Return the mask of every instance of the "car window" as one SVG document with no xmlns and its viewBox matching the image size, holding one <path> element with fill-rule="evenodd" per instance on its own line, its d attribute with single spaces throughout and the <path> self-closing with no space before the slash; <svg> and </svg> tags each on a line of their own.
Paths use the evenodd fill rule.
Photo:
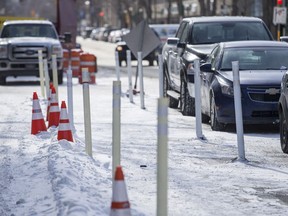
<svg viewBox="0 0 288 216">
<path fill-rule="evenodd" d="M 228 49 L 224 50 L 222 59 L 221 68 L 223 70 L 231 70 L 232 66 L 232 61 L 239 61 L 239 70 L 270 70 L 278 70 L 288 68 L 288 48 L 274 48 L 268 47 L 266 48 L 248 48 Z"/>
<path fill-rule="evenodd" d="M 210 44 L 222 42 L 227 41 L 252 40 L 271 40 L 270 36 L 263 24 L 264 23 L 258 22 L 228 22 L 224 23 L 195 23 L 193 26 L 192 31 L 190 36 L 190 40 L 191 44 Z"/>
<path fill-rule="evenodd" d="M 3 38 L 14 37 L 48 37 L 52 38 L 57 39 L 57 36 L 54 30 L 51 25 L 45 25 L 41 24 L 37 25 L 33 24 L 34 25 L 26 24 L 18 24 L 16 25 L 11 25 L 5 26 L 3 30 L 2 35 Z"/>
<path fill-rule="evenodd" d="M 182 40 L 184 38 L 183 34 L 185 29 L 187 29 L 188 23 L 189 22 L 182 22 L 180 25 L 180 26 L 176 34 L 176 37 L 180 39 L 180 41 L 182 36 Z"/>
</svg>

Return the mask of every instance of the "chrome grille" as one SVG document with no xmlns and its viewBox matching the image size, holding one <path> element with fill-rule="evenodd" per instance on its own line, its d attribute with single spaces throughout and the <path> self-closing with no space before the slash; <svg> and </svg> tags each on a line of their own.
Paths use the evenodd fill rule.
<svg viewBox="0 0 288 216">
<path fill-rule="evenodd" d="M 253 86 L 247 87 L 247 93 L 249 96 L 251 100 L 259 102 L 265 102 L 269 103 L 274 102 L 278 102 L 280 95 L 280 85 L 278 86 L 263 86 L 259 87 L 257 86 Z"/>
<path fill-rule="evenodd" d="M 43 56 L 45 58 L 47 58 L 48 54 L 48 52 L 47 47 L 41 46 L 24 46 L 20 45 L 22 46 L 13 46 L 11 49 L 11 58 L 17 60 L 34 59 L 38 59 L 38 50 L 42 50 Z"/>
</svg>

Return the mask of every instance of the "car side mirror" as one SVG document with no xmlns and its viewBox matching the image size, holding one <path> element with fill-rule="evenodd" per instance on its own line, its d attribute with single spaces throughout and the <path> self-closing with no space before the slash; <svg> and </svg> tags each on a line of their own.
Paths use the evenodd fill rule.
<svg viewBox="0 0 288 216">
<path fill-rule="evenodd" d="M 212 69 L 211 63 L 205 63 L 200 66 L 200 71 L 205 72 L 211 72 L 211 73 L 215 71 Z"/>
</svg>

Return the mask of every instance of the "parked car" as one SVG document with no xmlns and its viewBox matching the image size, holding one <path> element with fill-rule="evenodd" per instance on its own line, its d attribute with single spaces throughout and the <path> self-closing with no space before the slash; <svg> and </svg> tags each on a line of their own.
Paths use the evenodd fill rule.
<svg viewBox="0 0 288 216">
<path fill-rule="evenodd" d="M 233 90 L 233 84 L 232 61 L 239 61 L 239 72 L 241 92 L 241 96 L 243 119 L 243 124 L 270 124 L 277 123 L 278 117 L 278 109 L 277 105 L 279 100 L 281 80 L 288 67 L 288 43 L 276 41 L 236 41 L 234 42 L 224 42 L 220 43 L 213 49 L 206 62 L 200 66 L 201 76 L 201 83 L 202 113 L 205 117 L 209 117 L 212 130 L 224 130 L 226 125 L 235 123 L 234 99 Z"/>
<path fill-rule="evenodd" d="M 282 79 L 281 86 L 281 92 L 278 104 L 279 120 L 280 136 L 280 140 L 281 148 L 283 152 L 288 154 L 288 72 L 286 72 L 283 77 Z"/>
<path fill-rule="evenodd" d="M 246 40 L 274 40 L 271 33 L 265 24 L 261 19 L 255 17 L 227 16 L 209 16 L 207 17 L 192 17 L 183 19 L 180 24 L 175 37 L 169 38 L 163 47 L 162 52 L 163 59 L 164 83 L 163 88 L 164 96 L 169 99 L 169 108 L 180 108 L 181 113 L 186 116 L 195 116 L 194 72 L 189 70 L 197 58 L 204 62 L 206 57 L 219 42 Z"/>
</svg>

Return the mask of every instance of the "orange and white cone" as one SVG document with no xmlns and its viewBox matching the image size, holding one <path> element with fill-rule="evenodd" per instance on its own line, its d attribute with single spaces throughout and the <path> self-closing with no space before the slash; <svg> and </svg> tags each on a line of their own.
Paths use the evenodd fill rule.
<svg viewBox="0 0 288 216">
<path fill-rule="evenodd" d="M 67 112 L 66 104 L 65 101 L 62 101 L 61 106 L 60 118 L 58 130 L 58 134 L 57 139 L 59 140 L 66 139 L 68 141 L 73 142 L 73 138 L 71 129 Z"/>
<path fill-rule="evenodd" d="M 47 127 L 46 127 L 44 119 L 40 105 L 38 98 L 38 96 L 36 92 L 34 92 L 33 95 L 33 100 L 32 115 L 31 132 L 31 134 L 37 134 L 42 131 L 47 131 Z"/>
<path fill-rule="evenodd" d="M 51 94 L 51 98 L 49 112 L 48 123 L 49 121 L 48 127 L 55 126 L 56 128 L 59 124 L 60 113 L 59 106 L 56 94 L 56 91 L 54 87 L 52 87 Z"/>
<path fill-rule="evenodd" d="M 113 184 L 113 192 L 111 208 L 110 216 L 131 216 L 130 205 L 129 200 L 128 202 L 128 197 L 126 189 L 126 185 L 124 179 L 124 174 L 123 174 L 121 166 L 117 166 L 116 168 L 114 181 Z"/>
<path fill-rule="evenodd" d="M 49 111 L 50 107 L 51 97 L 52 91 L 53 83 L 50 83 L 49 90 L 48 101 L 47 108 L 46 117 L 46 121 L 50 120 L 49 119 Z"/>
</svg>

